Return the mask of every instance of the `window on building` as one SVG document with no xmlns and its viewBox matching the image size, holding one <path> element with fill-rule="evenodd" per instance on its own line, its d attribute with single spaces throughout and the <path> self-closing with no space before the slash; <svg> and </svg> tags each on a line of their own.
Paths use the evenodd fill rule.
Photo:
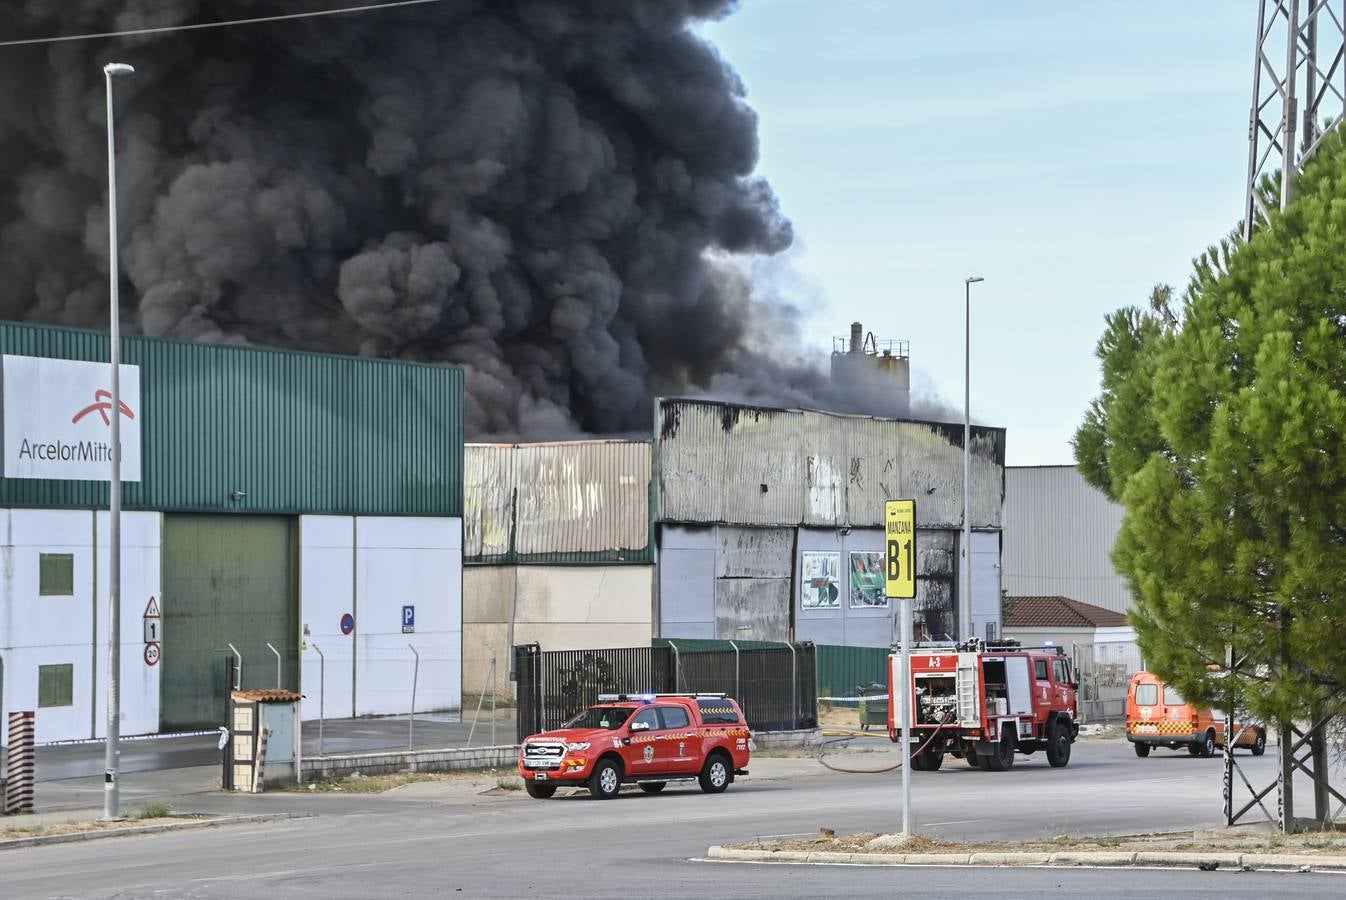
<svg viewBox="0 0 1346 900">
<path fill-rule="evenodd" d="M 73 663 L 39 666 L 39 692 L 38 704 L 39 708 L 60 707 L 73 707 Z"/>
<path fill-rule="evenodd" d="M 39 561 L 39 596 L 73 596 L 74 564 L 74 554 L 61 554 L 41 553 Z"/>
</svg>

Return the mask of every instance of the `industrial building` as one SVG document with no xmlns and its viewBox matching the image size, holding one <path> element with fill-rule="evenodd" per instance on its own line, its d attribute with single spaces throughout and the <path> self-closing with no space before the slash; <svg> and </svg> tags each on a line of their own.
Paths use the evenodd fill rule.
<svg viewBox="0 0 1346 900">
<path fill-rule="evenodd" d="M 1010 596 L 1064 596 L 1123 614 L 1131 608 L 1131 597 L 1124 580 L 1111 565 L 1111 552 L 1120 531 L 1124 510 L 1100 491 L 1087 483 L 1074 465 L 1015 467 L 1006 468 L 1004 575 L 1004 587 Z"/>
<path fill-rule="evenodd" d="M 916 499 L 918 546 L 914 626 L 917 638 L 942 639 L 958 635 L 957 608 L 962 575 L 963 433 L 962 425 L 844 415 L 808 410 L 763 408 L 697 400 L 659 400 L 655 437 L 658 637 L 737 640 L 807 640 L 822 644 L 887 647 L 895 640 L 896 605 L 883 593 L 884 505 L 888 499 Z M 978 426 L 971 429 L 972 625 L 975 634 L 997 636 L 1000 624 L 1000 566 L 1005 446 L 1005 429 Z"/>
<path fill-rule="evenodd" d="M 651 446 L 649 441 L 591 440 L 527 444 L 468 444 L 465 452 L 464 691 L 470 695 L 491 691 L 491 662 L 495 660 L 495 691 L 510 693 L 508 649 L 515 644 L 537 643 L 546 650 L 648 645 L 652 635 L 653 556 L 650 537 Z"/>
<path fill-rule="evenodd" d="M 397 713 L 408 711 L 415 652 L 420 654 L 418 709 L 456 708 L 461 702 L 462 495 L 464 376 L 460 368 L 131 337 L 123 339 L 120 410 L 110 404 L 107 334 L 0 322 L 3 361 L 3 476 L 0 480 L 0 653 L 2 710 L 35 710 L 39 742 L 95 738 L 105 734 L 108 654 L 110 416 L 122 415 L 121 732 L 134 734 L 216 727 L 224 722 L 226 689 L 282 686 L 304 692 L 304 717 Z"/>
</svg>

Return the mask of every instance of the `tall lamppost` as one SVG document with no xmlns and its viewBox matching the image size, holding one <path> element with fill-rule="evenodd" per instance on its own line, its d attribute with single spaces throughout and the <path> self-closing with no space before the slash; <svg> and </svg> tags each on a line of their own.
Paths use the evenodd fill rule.
<svg viewBox="0 0 1346 900">
<path fill-rule="evenodd" d="M 963 640 L 975 637 L 972 628 L 972 571 L 970 497 L 971 452 L 970 433 L 970 285 L 984 281 L 984 277 L 972 276 L 965 279 L 965 395 L 964 450 L 963 513 L 963 550 L 964 586 L 959 609 L 960 630 Z"/>
<path fill-rule="evenodd" d="M 121 543 L 120 539 L 121 469 L 119 365 L 120 367 L 119 323 L 117 207 L 112 76 L 133 74 L 134 68 L 128 64 L 110 63 L 105 66 L 108 164 L 108 193 L 110 276 L 110 345 L 111 469 L 109 485 L 110 532 L 109 537 L 109 639 L 107 725 L 105 748 L 105 819 L 119 819 L 118 750 L 120 709 L 120 643 Z"/>
</svg>

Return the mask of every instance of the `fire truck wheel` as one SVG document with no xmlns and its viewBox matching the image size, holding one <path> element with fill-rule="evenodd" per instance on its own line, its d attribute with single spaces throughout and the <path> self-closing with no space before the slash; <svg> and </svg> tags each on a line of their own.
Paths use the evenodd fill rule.
<svg viewBox="0 0 1346 900">
<path fill-rule="evenodd" d="M 1145 758 L 1149 756 L 1151 748 L 1148 743 L 1137 742 L 1133 744 L 1136 756 L 1140 758 Z"/>
<path fill-rule="evenodd" d="M 611 799 L 618 795 L 621 784 L 621 773 L 616 763 L 610 759 L 601 759 L 596 765 L 587 785 L 592 796 L 597 799 Z"/>
<path fill-rule="evenodd" d="M 650 794 L 656 794 L 664 790 L 668 782 L 642 782 L 638 785 L 641 791 Z"/>
<path fill-rule="evenodd" d="M 1213 730 L 1208 730 L 1205 735 L 1200 746 L 1200 756 L 1209 758 L 1214 756 L 1216 752 L 1216 745 L 1215 734 Z"/>
<path fill-rule="evenodd" d="M 938 751 L 926 750 L 913 759 L 914 764 L 919 758 L 920 764 L 915 767 L 924 771 L 938 771 L 942 765 L 944 754 Z"/>
<path fill-rule="evenodd" d="M 1046 755 L 1050 766 L 1059 768 L 1067 766 L 1071 753 L 1071 741 L 1068 727 L 1059 720 L 1053 727 L 1050 735 L 1046 744 Z"/>
<path fill-rule="evenodd" d="M 525 782 L 525 787 L 529 796 L 535 799 L 547 799 L 552 797 L 557 790 L 557 786 L 552 784 L 540 784 L 532 782 Z"/>
<path fill-rule="evenodd" d="M 1265 753 L 1266 743 L 1266 735 L 1264 731 L 1259 730 L 1253 745 L 1251 751 L 1254 756 L 1261 756 Z"/>
<path fill-rule="evenodd" d="M 965 761 L 968 765 L 970 767 L 977 769 L 985 768 L 982 764 L 981 759 L 975 752 L 970 752 L 965 757 Z"/>
<path fill-rule="evenodd" d="M 702 790 L 707 793 L 720 793 L 726 790 L 730 779 L 729 764 L 725 755 L 720 752 L 713 752 L 707 760 L 699 777 L 699 783 Z"/>
<path fill-rule="evenodd" d="M 996 746 L 995 752 L 984 759 L 989 771 L 1006 771 L 1013 766 L 1015 754 L 1015 738 L 1012 732 L 1007 730 L 1003 733 L 1000 741 Z"/>
</svg>

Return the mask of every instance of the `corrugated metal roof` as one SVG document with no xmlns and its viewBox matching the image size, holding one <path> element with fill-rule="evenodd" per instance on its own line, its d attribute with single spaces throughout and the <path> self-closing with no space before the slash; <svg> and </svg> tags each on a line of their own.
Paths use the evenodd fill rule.
<svg viewBox="0 0 1346 900">
<path fill-rule="evenodd" d="M 123 484 L 123 505 L 128 509 L 194 512 L 303 513 L 458 516 L 462 514 L 464 373 L 459 367 L 126 336 L 121 361 L 140 366 L 142 417 L 142 481 Z M 110 344 L 106 333 L 0 321 L 0 353 L 106 363 Z M 101 508 L 109 502 L 106 482 L 0 479 L 0 505 L 36 507 Z M 241 500 L 231 499 L 234 491 L 246 492 Z"/>
<path fill-rule="evenodd" d="M 1004 603 L 1003 628 L 1020 628 L 1119 627 L 1129 625 L 1127 617 L 1120 613 L 1090 604 L 1059 596 L 1007 596 Z"/>
<path fill-rule="evenodd" d="M 963 449 L 961 425 L 855 416 L 808 410 L 769 409 L 698 400 L 660 399 L 658 407 L 658 458 L 659 516 L 663 521 L 768 526 L 877 527 L 884 522 L 884 502 L 898 498 L 916 498 L 918 524 L 924 528 L 959 528 L 962 524 Z M 1004 491 L 1005 429 L 973 426 L 971 517 L 976 528 L 1000 528 Z"/>
<path fill-rule="evenodd" d="M 644 441 L 600 440 L 506 445 L 466 445 L 466 469 L 465 558 L 470 562 L 545 562 L 550 563 L 649 562 L 651 445 Z"/>
</svg>

